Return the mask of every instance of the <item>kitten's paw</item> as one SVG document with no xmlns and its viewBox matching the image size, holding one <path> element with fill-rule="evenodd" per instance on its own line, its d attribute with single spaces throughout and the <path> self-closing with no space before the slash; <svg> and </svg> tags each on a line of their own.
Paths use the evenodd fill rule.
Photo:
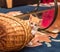
<svg viewBox="0 0 60 52">
<path fill-rule="evenodd" d="M 47 47 L 51 47 L 53 45 L 47 45 Z"/>
<path fill-rule="evenodd" d="M 51 47 L 52 45 L 50 43 L 46 42 L 44 43 L 48 46 L 46 47 Z"/>
</svg>

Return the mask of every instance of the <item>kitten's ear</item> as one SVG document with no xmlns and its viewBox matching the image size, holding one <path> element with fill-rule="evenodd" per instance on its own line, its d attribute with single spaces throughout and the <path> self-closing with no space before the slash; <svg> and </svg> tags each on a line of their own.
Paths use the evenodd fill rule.
<svg viewBox="0 0 60 52">
<path fill-rule="evenodd" d="M 32 14 L 30 14 L 29 19 L 30 22 L 32 18 Z"/>
<path fill-rule="evenodd" d="M 28 19 L 32 19 L 33 17 L 32 13 L 31 15 L 30 13 L 30 18 Z"/>
<path fill-rule="evenodd" d="M 43 19 L 39 19 L 40 21 L 39 20 L 39 25 L 41 25 Z"/>
<path fill-rule="evenodd" d="M 38 22 L 42 22 L 43 19 L 39 19 L 40 21 Z"/>
</svg>

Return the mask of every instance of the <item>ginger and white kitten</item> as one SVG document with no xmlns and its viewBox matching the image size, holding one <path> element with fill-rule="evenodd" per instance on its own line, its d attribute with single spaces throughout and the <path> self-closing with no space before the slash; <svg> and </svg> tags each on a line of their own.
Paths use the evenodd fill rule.
<svg viewBox="0 0 60 52">
<path fill-rule="evenodd" d="M 25 21 L 28 22 L 29 25 L 31 26 L 32 30 L 31 33 L 32 33 L 32 35 L 34 35 L 35 36 L 38 30 L 39 27 L 39 24 L 42 21 L 42 19 L 37 18 L 37 17 L 30 14 L 29 20 Z M 36 40 L 38 40 L 38 39 L 34 40 L 35 37 L 28 43 L 28 45 L 27 45 L 28 47 L 33 47 L 34 46 L 40 45 L 40 43 L 39 43 Z M 29 21 L 29 22 L 28 22 Z M 33 40 L 33 41 L 32 40 Z M 35 41 L 35 42 L 34 41 Z"/>
<path fill-rule="evenodd" d="M 59 41 L 54 39 L 50 39 L 50 37 L 55 38 L 57 37 L 57 34 L 48 34 L 48 33 L 42 33 L 42 32 L 38 32 L 38 29 L 40 26 L 41 25 L 42 19 L 40 19 L 32 15 L 31 14 L 29 20 L 27 21 L 32 28 L 32 31 L 31 31 L 32 35 L 36 36 L 28 44 L 28 45 L 27 45 L 28 47 L 35 47 L 36 46 L 42 45 L 42 42 L 45 42 L 46 45 L 47 45 L 47 47 L 51 47 L 52 46 L 50 43 L 50 42 L 55 40 L 55 43 L 56 41 Z M 29 22 L 28 21 L 29 21 Z"/>
<path fill-rule="evenodd" d="M 39 27 L 39 23 L 43 20 L 36 17 L 37 16 L 30 15 L 29 22 L 29 23 L 32 28 L 31 34 L 32 32 L 33 36 L 37 31 Z"/>
</svg>

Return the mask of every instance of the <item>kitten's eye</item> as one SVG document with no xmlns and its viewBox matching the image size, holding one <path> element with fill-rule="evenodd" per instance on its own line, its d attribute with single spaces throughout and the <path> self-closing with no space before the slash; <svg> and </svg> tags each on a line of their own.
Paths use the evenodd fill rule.
<svg viewBox="0 0 60 52">
<path fill-rule="evenodd" d="M 34 25 L 37 26 L 37 24 Z"/>
<path fill-rule="evenodd" d="M 33 24 L 32 22 L 31 24 Z"/>
</svg>

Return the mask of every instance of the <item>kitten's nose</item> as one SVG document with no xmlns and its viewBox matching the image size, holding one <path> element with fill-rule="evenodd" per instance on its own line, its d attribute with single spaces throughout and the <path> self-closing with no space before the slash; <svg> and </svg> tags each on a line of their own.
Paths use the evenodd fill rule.
<svg viewBox="0 0 60 52">
<path fill-rule="evenodd" d="M 33 27 L 34 26 L 30 27 L 33 28 Z"/>
</svg>

